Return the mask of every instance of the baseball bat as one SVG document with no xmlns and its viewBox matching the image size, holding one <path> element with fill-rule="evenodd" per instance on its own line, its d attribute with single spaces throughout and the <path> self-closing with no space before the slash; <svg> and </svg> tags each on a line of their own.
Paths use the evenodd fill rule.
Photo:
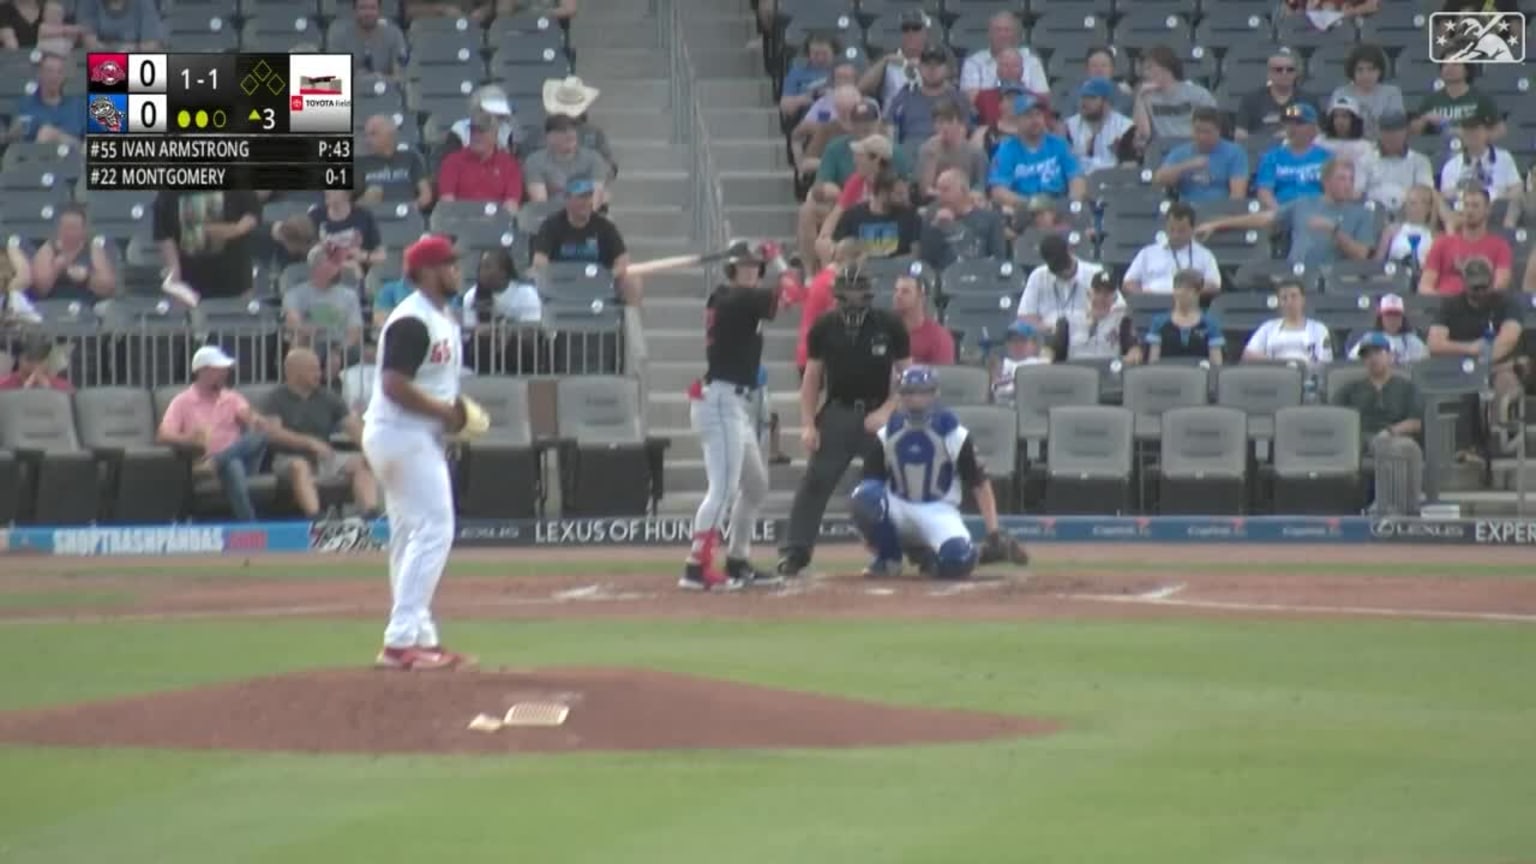
<svg viewBox="0 0 1536 864">
<path fill-rule="evenodd" d="M 732 254 L 733 248 L 728 248 L 706 253 L 663 257 L 630 264 L 627 272 L 632 275 L 639 276 L 682 269 L 725 259 Z"/>
</svg>

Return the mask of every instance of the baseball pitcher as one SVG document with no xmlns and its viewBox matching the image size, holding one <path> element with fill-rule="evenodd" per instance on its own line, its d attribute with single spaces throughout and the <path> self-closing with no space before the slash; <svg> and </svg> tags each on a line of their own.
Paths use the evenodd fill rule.
<svg viewBox="0 0 1536 864">
<path fill-rule="evenodd" d="M 706 302 L 706 371 L 704 377 L 693 382 L 689 389 L 691 425 L 700 437 L 707 477 L 707 492 L 696 513 L 692 546 L 678 587 L 689 590 L 734 590 L 751 585 L 767 585 L 783 581 L 775 574 L 759 570 L 750 563 L 751 537 L 759 510 L 768 492 L 769 479 L 759 444 L 759 392 L 764 323 L 776 317 L 779 292 L 762 284 L 769 259 L 782 267 L 777 248 L 770 243 L 756 251 L 746 242 L 737 242 L 723 266 L 728 281 L 714 290 Z M 729 543 L 722 569 L 717 558 L 721 532 L 729 522 Z"/>
<path fill-rule="evenodd" d="M 864 479 L 853 493 L 851 512 L 856 526 L 875 557 L 863 574 L 872 578 L 900 576 L 905 550 L 912 550 L 924 575 L 953 580 L 969 578 L 977 564 L 1000 560 L 1026 565 L 1027 557 L 1022 546 L 999 532 L 996 500 L 970 434 L 954 413 L 936 403 L 938 380 L 933 368 L 915 365 L 904 370 L 897 385 L 898 408 L 876 435 L 877 441 L 864 458 Z M 963 489 L 971 488 L 988 533 L 982 549 L 974 545 L 959 508 Z"/>
<path fill-rule="evenodd" d="M 392 608 L 376 666 L 409 670 L 453 668 L 471 659 L 443 647 L 430 607 L 454 539 L 455 528 L 453 495 L 444 438 L 485 426 L 484 412 L 459 395 L 462 355 L 461 330 L 448 304 L 460 288 L 460 271 L 452 241 L 440 236 L 425 236 L 404 250 L 404 270 L 416 290 L 392 311 L 381 330 L 377 354 L 378 382 L 365 413 L 362 443 L 365 454 L 384 491 L 390 532 L 389 549 Z"/>
</svg>

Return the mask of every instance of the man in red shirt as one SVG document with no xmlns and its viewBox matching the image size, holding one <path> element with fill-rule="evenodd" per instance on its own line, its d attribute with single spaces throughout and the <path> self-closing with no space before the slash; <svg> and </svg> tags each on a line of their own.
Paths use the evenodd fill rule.
<svg viewBox="0 0 1536 864">
<path fill-rule="evenodd" d="M 1493 290 L 1506 291 L 1510 285 L 1513 263 L 1512 249 L 1504 236 L 1488 232 L 1488 220 L 1491 206 L 1487 191 L 1479 187 L 1470 187 L 1461 194 L 1460 230 L 1436 238 L 1426 259 L 1418 290 L 1420 294 L 1446 296 L 1459 295 L 1465 290 L 1462 274 L 1464 263 L 1473 258 L 1485 258 L 1494 266 Z"/>
<path fill-rule="evenodd" d="M 496 202 L 515 214 L 524 196 L 524 181 L 521 167 L 516 158 L 499 144 L 499 126 L 495 117 L 478 111 L 471 119 L 469 145 L 446 155 L 439 169 L 438 192 L 441 201 L 450 202 L 458 200 Z"/>
<path fill-rule="evenodd" d="M 18 361 L 17 368 L 10 374 L 0 378 L 0 390 L 41 389 L 49 389 L 69 393 L 75 392 L 73 386 L 65 379 L 53 374 L 48 370 L 53 351 L 53 344 L 45 339 L 37 339 L 28 343 Z"/>
<path fill-rule="evenodd" d="M 926 288 L 920 277 L 908 274 L 898 277 L 894 285 L 893 310 L 906 326 L 909 334 L 912 363 L 931 366 L 953 365 L 955 361 L 955 347 L 952 334 L 942 325 L 928 316 Z"/>
</svg>

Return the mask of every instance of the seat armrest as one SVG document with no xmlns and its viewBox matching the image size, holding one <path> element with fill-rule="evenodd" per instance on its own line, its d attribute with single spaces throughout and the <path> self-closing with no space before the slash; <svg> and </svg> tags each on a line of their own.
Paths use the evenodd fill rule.
<svg viewBox="0 0 1536 864">
<path fill-rule="evenodd" d="M 659 508 L 659 503 L 665 494 L 665 453 L 672 443 L 670 438 L 657 436 L 647 436 L 644 441 L 650 485 L 651 510 L 653 515 Z"/>
<path fill-rule="evenodd" d="M 121 461 L 126 454 L 127 450 L 124 446 L 100 446 L 89 448 L 96 458 L 100 460 L 115 462 Z"/>
</svg>

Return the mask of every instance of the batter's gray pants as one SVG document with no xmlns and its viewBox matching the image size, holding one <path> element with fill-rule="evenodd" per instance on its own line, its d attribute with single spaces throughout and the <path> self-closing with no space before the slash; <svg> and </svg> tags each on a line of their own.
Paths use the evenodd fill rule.
<svg viewBox="0 0 1536 864">
<path fill-rule="evenodd" d="M 703 386 L 701 397 L 690 404 L 690 417 L 693 428 L 700 438 L 708 484 L 707 493 L 696 514 L 694 534 L 725 529 L 728 521 L 729 545 L 727 557 L 743 559 L 749 558 L 753 530 L 761 506 L 767 495 L 769 480 L 758 439 L 757 406 L 753 392 L 722 382 L 710 382 Z"/>
</svg>

